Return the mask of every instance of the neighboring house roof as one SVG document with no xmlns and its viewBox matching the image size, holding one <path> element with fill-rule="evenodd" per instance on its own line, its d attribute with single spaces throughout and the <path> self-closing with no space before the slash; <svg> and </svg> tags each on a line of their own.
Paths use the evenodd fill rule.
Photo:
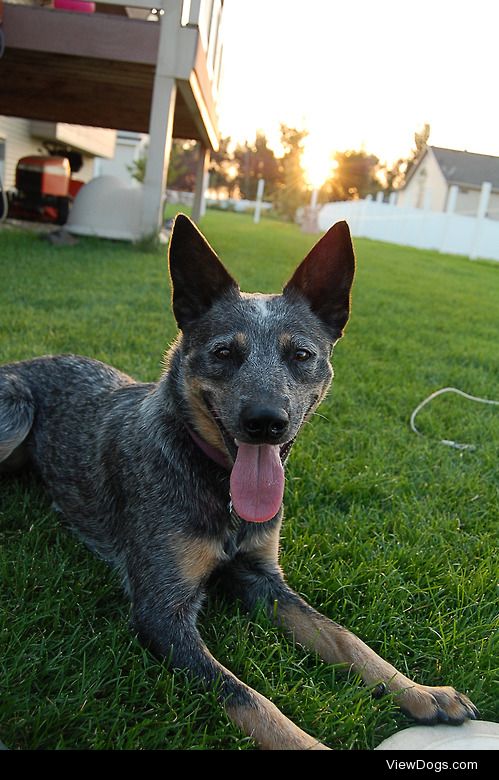
<svg viewBox="0 0 499 780">
<path fill-rule="evenodd" d="M 432 146 L 431 148 L 446 179 L 451 184 L 461 184 L 480 188 L 484 181 L 491 182 L 493 189 L 499 189 L 499 157 L 441 148 Z"/>
<path fill-rule="evenodd" d="M 408 181 L 410 180 L 430 149 L 433 153 L 442 172 L 448 184 L 457 184 L 472 188 L 481 188 L 483 181 L 491 182 L 493 190 L 499 190 L 499 157 L 443 148 L 428 145 L 427 149 L 411 172 Z"/>
</svg>

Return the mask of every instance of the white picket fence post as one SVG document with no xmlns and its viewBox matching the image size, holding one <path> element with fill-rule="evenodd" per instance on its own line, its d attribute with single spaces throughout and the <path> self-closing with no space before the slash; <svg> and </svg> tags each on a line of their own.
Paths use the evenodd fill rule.
<svg viewBox="0 0 499 780">
<path fill-rule="evenodd" d="M 256 198 L 255 208 L 254 215 L 254 223 L 257 224 L 260 222 L 261 213 L 265 182 L 263 178 L 258 179 Z"/>
<path fill-rule="evenodd" d="M 440 253 L 445 253 L 450 251 L 448 244 L 449 237 L 452 233 L 452 229 L 459 191 L 458 185 L 451 185 L 448 191 L 445 213 L 443 216 L 443 227 L 439 249 Z"/>
<path fill-rule="evenodd" d="M 486 216 L 491 194 L 492 188 L 491 182 L 483 182 L 482 185 L 476 219 L 476 223 L 469 256 L 471 260 L 476 260 L 478 256 L 478 249 L 484 222 Z"/>
</svg>

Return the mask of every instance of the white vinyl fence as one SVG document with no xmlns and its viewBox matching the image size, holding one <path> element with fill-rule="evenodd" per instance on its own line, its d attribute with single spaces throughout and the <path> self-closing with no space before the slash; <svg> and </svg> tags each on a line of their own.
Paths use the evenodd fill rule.
<svg viewBox="0 0 499 780">
<path fill-rule="evenodd" d="M 348 222 L 353 236 L 367 238 L 420 248 L 436 250 L 445 253 L 464 255 L 472 259 L 482 258 L 499 261 L 499 221 L 486 218 L 479 213 L 475 217 L 456 214 L 450 209 L 445 213 L 395 205 L 368 198 L 363 200 L 328 203 L 321 208 L 318 215 L 318 223 L 321 231 L 325 231 L 336 222 L 344 219 Z M 448 200 L 452 205 L 452 197 Z"/>
</svg>

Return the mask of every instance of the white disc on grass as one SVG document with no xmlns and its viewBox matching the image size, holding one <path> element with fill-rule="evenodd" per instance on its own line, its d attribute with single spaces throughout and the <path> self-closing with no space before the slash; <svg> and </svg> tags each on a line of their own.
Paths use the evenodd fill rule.
<svg viewBox="0 0 499 780">
<path fill-rule="evenodd" d="M 432 726 L 414 726 L 397 733 L 384 740 L 375 750 L 499 750 L 499 724 L 485 721 L 466 721 L 461 726 L 454 726 L 442 724 Z"/>
</svg>

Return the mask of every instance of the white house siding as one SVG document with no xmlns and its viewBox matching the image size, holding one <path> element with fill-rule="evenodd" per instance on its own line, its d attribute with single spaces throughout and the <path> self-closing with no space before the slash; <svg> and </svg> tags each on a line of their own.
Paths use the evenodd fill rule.
<svg viewBox="0 0 499 780">
<path fill-rule="evenodd" d="M 83 154 L 83 163 L 82 168 L 78 172 L 74 174 L 74 178 L 80 181 L 88 182 L 94 177 L 95 173 L 95 163 L 96 159 L 92 156 L 90 156 Z"/>
<path fill-rule="evenodd" d="M 457 197 L 456 204 L 456 212 L 464 215 L 475 216 L 477 211 L 480 197 L 480 191 L 478 190 L 470 189 L 466 187 L 460 187 Z"/>
<path fill-rule="evenodd" d="M 456 203 L 456 213 L 471 216 L 476 216 L 480 198 L 480 190 L 460 186 Z M 499 220 L 499 193 L 493 192 L 490 197 L 486 216 L 491 219 Z"/>
<path fill-rule="evenodd" d="M 490 219 L 499 220 L 499 193 L 494 191 L 491 195 L 487 212 L 487 215 Z"/>
<path fill-rule="evenodd" d="M 431 149 L 428 150 L 418 169 L 414 174 L 405 188 L 399 192 L 397 204 L 404 207 L 426 208 L 438 212 L 445 211 L 448 186 L 435 157 Z"/>
<path fill-rule="evenodd" d="M 5 144 L 5 148 L 4 179 L 3 184 L 5 189 L 12 189 L 15 185 L 15 171 L 18 159 L 29 154 L 38 154 L 41 148 L 40 142 L 33 139 L 30 133 L 30 120 L 0 116 L 0 138 Z"/>
<path fill-rule="evenodd" d="M 115 131 L 98 128 L 87 128 L 74 125 L 34 122 L 28 119 L 0 116 L 0 139 L 5 145 L 5 159 L 3 167 L 3 185 L 6 190 L 15 188 L 15 173 L 18 160 L 23 156 L 41 154 L 46 154 L 43 144 L 43 139 L 57 141 L 80 149 L 86 145 L 90 151 L 101 149 L 103 154 L 112 155 L 114 151 Z M 94 177 L 95 158 L 93 154 L 86 154 L 82 152 L 83 164 L 79 172 L 74 175 L 76 179 L 86 182 Z"/>
<path fill-rule="evenodd" d="M 96 162 L 96 175 L 110 175 L 118 178 L 128 185 L 133 184 L 135 180 L 131 177 L 130 167 L 132 167 L 134 161 L 136 161 L 147 152 L 148 135 L 141 133 L 135 133 L 123 131 L 119 131 L 117 136 L 114 155 L 113 159 L 101 159 Z"/>
</svg>

